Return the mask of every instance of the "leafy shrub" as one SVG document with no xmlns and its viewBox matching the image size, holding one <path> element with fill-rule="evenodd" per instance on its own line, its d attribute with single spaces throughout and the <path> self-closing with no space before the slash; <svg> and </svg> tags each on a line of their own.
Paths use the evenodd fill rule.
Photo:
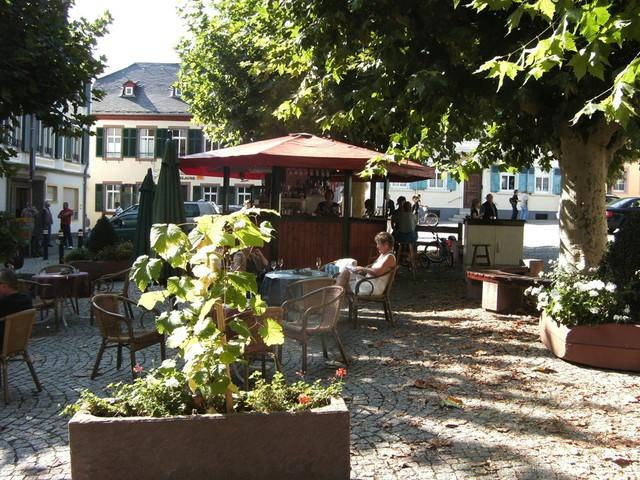
<svg viewBox="0 0 640 480">
<path fill-rule="evenodd" d="M 123 242 L 113 245 L 109 245 L 103 248 L 95 254 L 94 259 L 97 260 L 130 260 L 133 255 L 133 244 L 129 241 Z"/>
<path fill-rule="evenodd" d="M 78 248 L 70 251 L 65 254 L 64 258 L 64 262 L 67 263 L 71 261 L 86 260 L 91 260 L 92 258 L 91 252 L 84 248 Z"/>
<path fill-rule="evenodd" d="M 548 276 L 552 281 L 550 286 L 538 286 L 527 289 L 528 294 L 536 296 L 538 301 L 537 305 L 538 309 L 545 312 L 560 324 L 571 326 L 589 324 L 616 323 L 629 323 L 633 321 L 630 315 L 630 306 L 625 303 L 624 295 L 616 284 L 602 276 L 601 272 L 595 269 L 583 272 L 556 267 Z"/>
<path fill-rule="evenodd" d="M 0 211 L 0 261 L 3 266 L 5 262 L 12 260 L 19 247 L 24 244 L 20 236 L 18 225 L 15 221 L 15 216 Z"/>
<path fill-rule="evenodd" d="M 95 254 L 109 246 L 115 245 L 119 242 L 119 238 L 112 224 L 107 217 L 103 216 L 96 223 L 96 224 L 92 230 L 90 235 L 88 247 L 91 252 Z"/>
</svg>

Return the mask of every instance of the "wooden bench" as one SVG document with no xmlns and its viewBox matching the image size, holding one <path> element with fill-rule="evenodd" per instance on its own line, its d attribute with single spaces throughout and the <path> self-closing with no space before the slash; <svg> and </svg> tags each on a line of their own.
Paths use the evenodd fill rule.
<svg viewBox="0 0 640 480">
<path fill-rule="evenodd" d="M 466 271 L 467 285 L 467 294 L 472 298 L 482 298 L 482 309 L 503 313 L 513 313 L 521 307 L 525 289 L 531 286 L 539 284 L 548 284 L 550 280 L 528 275 L 530 270 L 526 267 L 505 267 L 503 268 L 471 269 Z"/>
</svg>

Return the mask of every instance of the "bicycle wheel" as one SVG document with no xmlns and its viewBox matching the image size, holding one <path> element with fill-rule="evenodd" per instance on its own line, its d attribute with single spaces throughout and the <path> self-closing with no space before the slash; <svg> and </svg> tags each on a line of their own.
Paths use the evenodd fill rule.
<svg viewBox="0 0 640 480">
<path fill-rule="evenodd" d="M 439 222 L 439 216 L 434 213 L 429 213 L 425 216 L 424 220 L 424 224 L 428 226 L 437 226 Z"/>
<path fill-rule="evenodd" d="M 430 266 L 431 262 L 425 251 L 424 251 L 417 254 L 417 262 L 420 268 L 428 269 Z"/>
</svg>

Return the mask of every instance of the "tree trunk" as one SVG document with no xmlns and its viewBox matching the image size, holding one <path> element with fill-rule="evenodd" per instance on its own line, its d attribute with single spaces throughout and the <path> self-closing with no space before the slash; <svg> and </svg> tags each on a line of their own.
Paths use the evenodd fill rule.
<svg viewBox="0 0 640 480">
<path fill-rule="evenodd" d="M 562 135 L 560 141 L 560 156 L 559 161 L 563 174 L 563 185 L 560 211 L 560 246 L 559 265 L 570 266 L 583 270 L 598 266 L 606 249 L 607 235 L 605 212 L 605 198 L 608 167 L 611 155 L 607 147 L 608 143 L 598 136 L 593 134 L 583 139 L 579 132 L 567 129 Z"/>
</svg>

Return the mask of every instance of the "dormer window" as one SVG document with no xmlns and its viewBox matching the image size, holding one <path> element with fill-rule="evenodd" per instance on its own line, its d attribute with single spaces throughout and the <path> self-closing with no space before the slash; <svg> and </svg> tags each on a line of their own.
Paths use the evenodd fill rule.
<svg viewBox="0 0 640 480">
<path fill-rule="evenodd" d="M 181 89 L 175 86 L 173 86 L 172 89 L 172 97 L 179 98 L 181 97 Z"/>
<path fill-rule="evenodd" d="M 122 96 L 125 97 L 134 97 L 135 95 L 135 89 L 137 85 L 134 81 L 128 80 L 123 85 Z"/>
</svg>

